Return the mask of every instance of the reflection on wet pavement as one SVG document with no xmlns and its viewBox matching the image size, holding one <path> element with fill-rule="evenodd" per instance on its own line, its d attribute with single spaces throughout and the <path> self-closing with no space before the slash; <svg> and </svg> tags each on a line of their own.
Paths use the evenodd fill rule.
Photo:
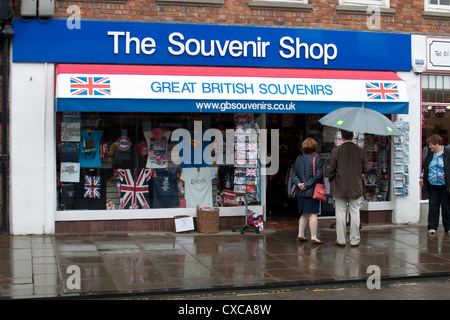
<svg viewBox="0 0 450 320">
<path fill-rule="evenodd" d="M 135 291 L 211 288 L 223 286 L 247 286 L 291 282 L 361 279 L 370 276 L 366 269 L 372 265 L 379 266 L 382 276 L 404 276 L 431 273 L 450 272 L 450 235 L 438 232 L 437 236 L 429 236 L 425 226 L 371 226 L 361 229 L 361 242 L 358 248 L 333 246 L 336 232 L 332 229 L 320 229 L 319 237 L 326 244 L 320 245 L 296 241 L 296 230 L 266 230 L 258 234 L 249 232 L 243 235 L 229 231 L 216 234 L 200 234 L 195 232 L 178 234 L 168 232 L 130 233 L 124 237 L 54 235 L 50 236 L 0 236 L 0 297 L 75 294 L 85 292 L 98 292 Z M 68 284 L 74 274 L 68 271 L 70 266 L 78 266 L 80 273 L 80 288 L 74 288 Z"/>
</svg>

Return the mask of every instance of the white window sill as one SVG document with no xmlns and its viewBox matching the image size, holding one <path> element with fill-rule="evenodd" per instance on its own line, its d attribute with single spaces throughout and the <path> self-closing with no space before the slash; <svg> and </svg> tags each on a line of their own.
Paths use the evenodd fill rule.
<svg viewBox="0 0 450 320">
<path fill-rule="evenodd" d="M 224 3 L 224 0 L 156 0 L 157 5 L 175 5 L 196 6 L 200 6 L 219 7 L 223 7 Z"/>
<path fill-rule="evenodd" d="M 422 13 L 423 18 L 436 19 L 441 19 L 450 20 L 450 11 L 446 11 L 442 10 L 443 11 L 433 10 L 424 10 Z"/>
<path fill-rule="evenodd" d="M 336 12 L 344 14 L 368 14 L 367 9 L 371 6 L 360 5 L 362 6 L 354 5 L 337 5 L 336 8 Z M 380 7 L 380 11 L 381 15 L 385 15 L 387 16 L 391 15 L 395 15 L 396 11 L 395 9 L 387 8 Z"/>
<path fill-rule="evenodd" d="M 279 10 L 302 11 L 312 11 L 313 9 L 313 5 L 309 4 L 300 3 L 293 1 L 280 1 L 260 0 L 250 0 L 248 4 L 251 10 L 252 9 L 274 9 Z"/>
</svg>

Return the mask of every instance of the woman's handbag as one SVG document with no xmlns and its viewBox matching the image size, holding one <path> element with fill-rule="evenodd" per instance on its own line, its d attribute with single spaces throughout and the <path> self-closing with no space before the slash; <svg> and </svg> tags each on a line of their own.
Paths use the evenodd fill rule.
<svg viewBox="0 0 450 320">
<path fill-rule="evenodd" d="M 319 200 L 325 202 L 326 200 L 326 188 L 325 184 L 321 183 L 316 183 L 314 189 L 313 199 Z M 314 156 L 313 161 L 313 173 L 315 176 L 315 160 L 316 156 Z M 323 175 L 324 179 L 322 180 L 325 180 L 324 172 L 323 170 Z"/>
</svg>

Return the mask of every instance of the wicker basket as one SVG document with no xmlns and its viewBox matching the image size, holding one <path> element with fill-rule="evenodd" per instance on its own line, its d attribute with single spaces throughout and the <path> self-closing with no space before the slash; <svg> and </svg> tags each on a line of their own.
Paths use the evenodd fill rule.
<svg viewBox="0 0 450 320">
<path fill-rule="evenodd" d="M 217 207 L 211 208 L 207 207 L 201 208 L 198 205 L 197 210 L 197 216 L 196 221 L 197 227 L 197 231 L 201 233 L 215 233 L 219 232 L 219 215 L 220 209 Z"/>
</svg>

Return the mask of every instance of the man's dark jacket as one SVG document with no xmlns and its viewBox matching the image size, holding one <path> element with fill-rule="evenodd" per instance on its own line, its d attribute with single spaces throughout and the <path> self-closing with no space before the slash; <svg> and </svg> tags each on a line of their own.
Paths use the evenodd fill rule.
<svg viewBox="0 0 450 320">
<path fill-rule="evenodd" d="M 339 198 L 347 198 L 356 199 L 362 196 L 364 191 L 364 187 L 362 174 L 369 170 L 369 166 L 366 151 L 350 141 L 346 141 L 340 146 L 331 151 L 330 160 L 329 176 L 331 194 Z"/>
</svg>

